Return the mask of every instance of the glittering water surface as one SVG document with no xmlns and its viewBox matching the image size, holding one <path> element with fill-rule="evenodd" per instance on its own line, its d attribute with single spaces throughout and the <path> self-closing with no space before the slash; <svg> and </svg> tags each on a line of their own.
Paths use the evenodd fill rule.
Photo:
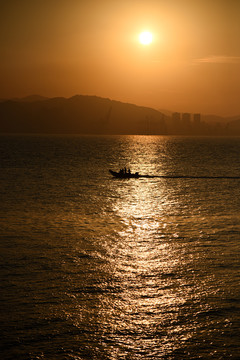
<svg viewBox="0 0 240 360">
<path fill-rule="evenodd" d="M 163 359 L 240 359 L 239 325 L 240 321 L 239 267 L 240 217 L 240 138 L 205 138 L 133 136 L 105 137 L 1 136 L 0 142 L 1 252 L 1 323 L 2 359 Z M 107 169 L 117 170 L 125 166 L 143 174 L 170 175 L 176 178 L 113 179 Z M 177 175 L 196 176 L 191 179 L 178 178 Z M 222 176 L 218 179 L 201 178 L 205 176 Z M 226 176 L 237 176 L 233 180 Z"/>
</svg>

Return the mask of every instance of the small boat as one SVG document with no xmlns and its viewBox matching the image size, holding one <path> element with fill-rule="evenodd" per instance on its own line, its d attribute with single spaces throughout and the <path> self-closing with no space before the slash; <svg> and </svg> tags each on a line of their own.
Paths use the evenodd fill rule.
<svg viewBox="0 0 240 360">
<path fill-rule="evenodd" d="M 134 173 L 132 173 L 129 171 L 127 172 L 119 170 L 121 171 L 117 172 L 114 172 L 116 171 L 109 170 L 110 174 L 117 178 L 139 178 L 140 176 L 138 172 Z"/>
</svg>

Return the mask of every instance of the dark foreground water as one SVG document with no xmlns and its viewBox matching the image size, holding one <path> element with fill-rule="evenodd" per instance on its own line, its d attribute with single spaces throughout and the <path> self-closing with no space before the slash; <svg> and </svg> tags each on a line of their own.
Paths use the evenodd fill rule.
<svg viewBox="0 0 240 360">
<path fill-rule="evenodd" d="M 77 360 L 92 359 L 145 359 L 240 359 L 240 293 L 239 288 L 240 264 L 240 138 L 198 138 L 135 136 L 103 137 L 74 137 L 0 136 L 0 192 L 1 308 L 1 359 L 41 359 L 52 360 L 73 359 Z M 125 166 L 144 174 L 169 175 L 175 178 L 147 178 L 123 180 L 113 179 L 108 172 L 109 168 L 116 170 Z M 178 176 L 192 176 L 196 178 L 178 178 Z"/>
</svg>

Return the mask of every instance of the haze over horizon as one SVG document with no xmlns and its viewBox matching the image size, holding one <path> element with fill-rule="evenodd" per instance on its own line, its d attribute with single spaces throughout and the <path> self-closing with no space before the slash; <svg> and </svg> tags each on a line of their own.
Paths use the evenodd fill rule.
<svg viewBox="0 0 240 360">
<path fill-rule="evenodd" d="M 0 62 L 1 83 L 0 98 L 24 97 L 33 94 L 49 97 L 61 96 L 70 97 L 76 94 L 94 95 L 153 108 L 184 112 L 196 112 L 226 116 L 240 115 L 239 99 L 240 87 L 240 25 L 239 20 L 240 2 L 229 0 L 210 1 L 200 0 L 191 1 L 187 0 L 153 1 L 115 1 L 105 0 L 101 1 L 53 0 L 46 2 L 24 0 L 20 2 L 11 0 L 2 4 L 0 17 L 1 39 Z M 152 42 L 148 44 L 140 43 L 138 39 L 140 33 L 147 30 L 152 34 Z"/>
</svg>

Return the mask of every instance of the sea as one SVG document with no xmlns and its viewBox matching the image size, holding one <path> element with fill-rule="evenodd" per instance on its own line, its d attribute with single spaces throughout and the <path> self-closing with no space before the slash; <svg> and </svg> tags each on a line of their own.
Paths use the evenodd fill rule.
<svg viewBox="0 0 240 360">
<path fill-rule="evenodd" d="M 87 360 L 147 360 L 240 359 L 240 137 L 108 136 L 55 135 L 0 135 L 0 231 L 1 287 L 0 296 L 1 318 L 0 324 L 1 360 Z M 113 178 L 108 169 L 117 170 L 127 167 L 133 172 L 156 177 L 124 179 Z"/>
</svg>

